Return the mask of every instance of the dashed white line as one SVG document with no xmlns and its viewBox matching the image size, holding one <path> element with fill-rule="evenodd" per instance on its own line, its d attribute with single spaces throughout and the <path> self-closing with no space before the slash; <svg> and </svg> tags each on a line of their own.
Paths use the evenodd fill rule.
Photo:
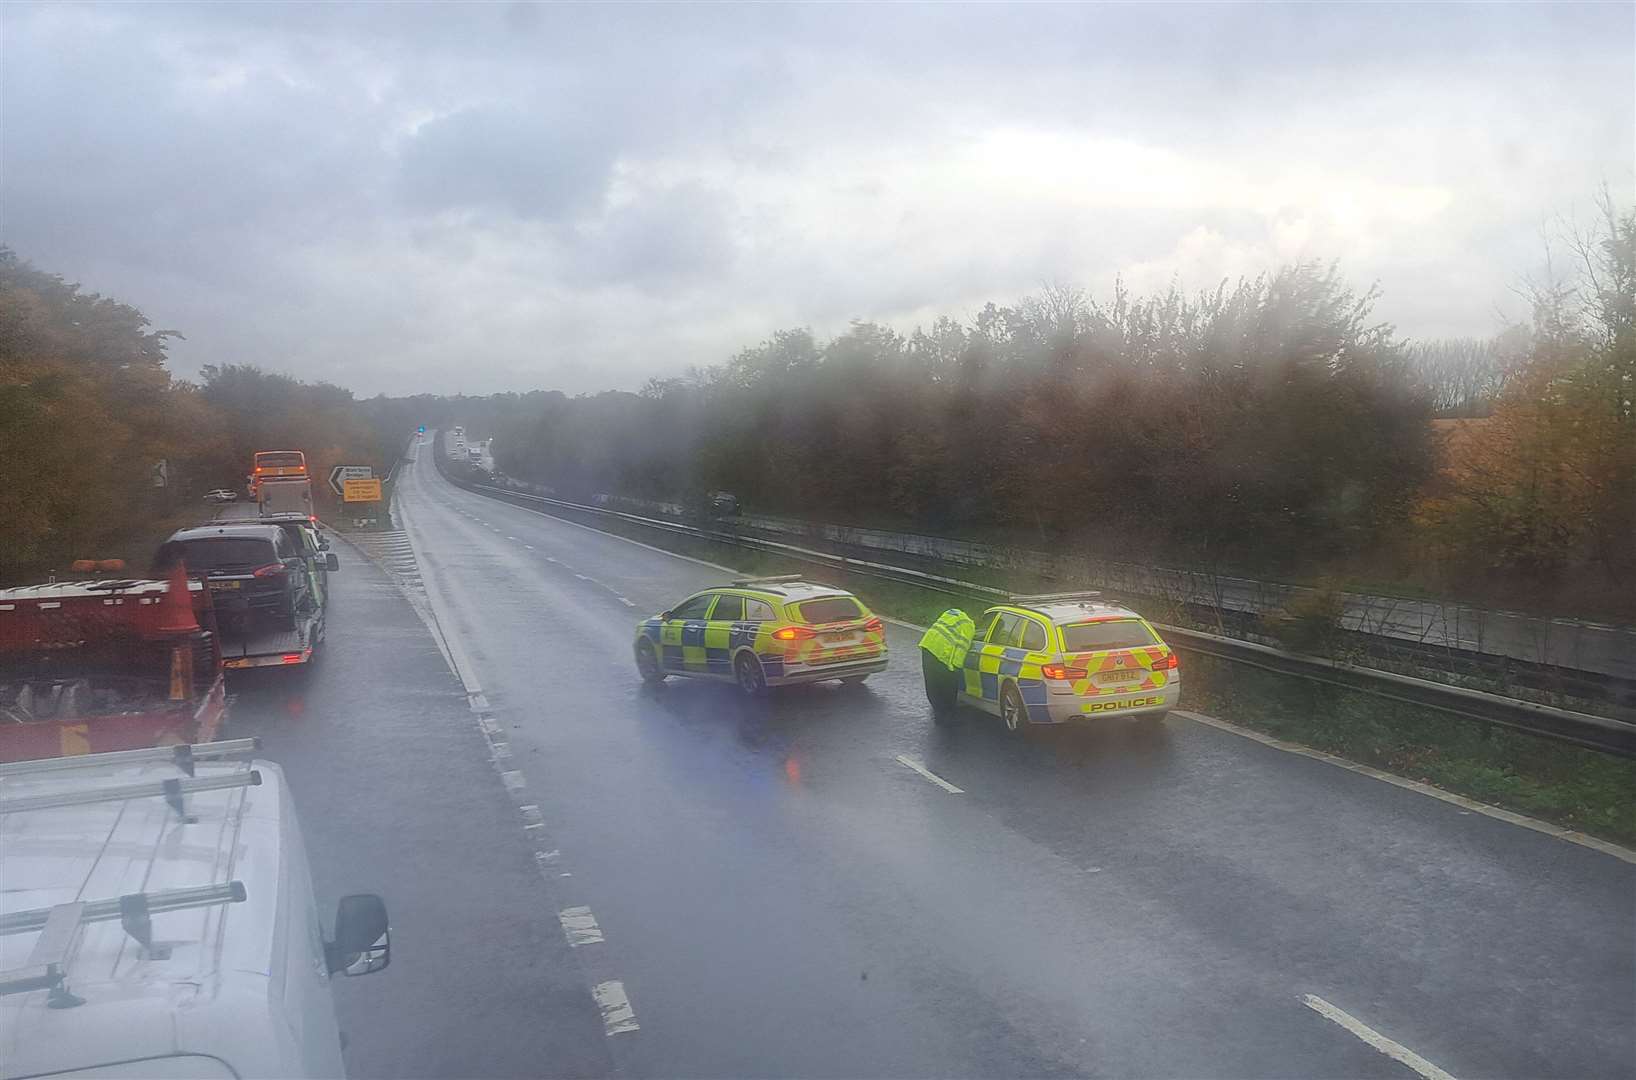
<svg viewBox="0 0 1636 1080">
<path fill-rule="evenodd" d="M 962 789 L 931 772 L 921 763 L 904 755 L 897 755 L 896 760 L 948 792 L 956 794 L 963 793 Z"/>
<path fill-rule="evenodd" d="M 501 779 L 508 790 L 514 794 L 522 790 L 526 785 L 526 781 L 522 772 L 515 770 L 501 772 Z"/>
<path fill-rule="evenodd" d="M 517 537 L 513 536 L 507 535 L 506 539 L 513 541 L 517 541 Z"/>
<path fill-rule="evenodd" d="M 625 597 L 616 595 L 616 599 L 617 599 L 626 606 L 633 608 L 637 607 L 636 603 Z"/>
<path fill-rule="evenodd" d="M 594 998 L 600 1008 L 607 1035 L 640 1030 L 637 1020 L 622 983 L 616 979 L 595 985 L 592 990 Z"/>
<path fill-rule="evenodd" d="M 605 939 L 589 907 L 579 906 L 564 909 L 559 912 L 559 920 L 570 945 L 576 947 L 605 941 Z"/>
<path fill-rule="evenodd" d="M 535 550 L 534 546 L 525 543 L 524 545 L 526 549 L 531 550 Z"/>
<path fill-rule="evenodd" d="M 1455 1080 L 1450 1074 L 1407 1048 L 1363 1023 L 1342 1010 L 1316 995 L 1306 994 L 1302 999 L 1306 1006 L 1345 1029 L 1381 1053 L 1409 1067 L 1427 1080 Z"/>
</svg>

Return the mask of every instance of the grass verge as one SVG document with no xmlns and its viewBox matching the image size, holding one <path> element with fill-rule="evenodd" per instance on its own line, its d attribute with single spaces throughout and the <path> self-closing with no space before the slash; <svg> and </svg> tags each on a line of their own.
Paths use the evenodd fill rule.
<svg viewBox="0 0 1636 1080">
<path fill-rule="evenodd" d="M 1252 668 L 1184 651 L 1187 708 L 1215 715 L 1239 725 L 1472 798 L 1622 844 L 1636 846 L 1636 761 L 1567 745 L 1424 708 Z M 856 593 L 877 613 L 925 625 L 950 606 L 975 612 L 992 603 L 992 598 L 944 592 L 823 568 L 785 557 L 662 532 L 613 519 L 585 515 L 582 523 L 658 547 L 758 575 L 801 572 Z M 1036 582 L 1012 582 L 1018 592 L 1038 587 Z M 977 583 L 1002 588 L 1007 584 L 991 576 Z"/>
</svg>

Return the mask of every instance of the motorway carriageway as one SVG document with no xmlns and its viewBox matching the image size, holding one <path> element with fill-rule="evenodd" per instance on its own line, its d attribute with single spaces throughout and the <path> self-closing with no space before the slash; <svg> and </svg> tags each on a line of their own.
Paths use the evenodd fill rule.
<svg viewBox="0 0 1636 1080">
<path fill-rule="evenodd" d="M 673 679 L 657 691 L 641 686 L 630 655 L 636 621 L 728 576 L 723 571 L 452 487 L 434 471 L 429 438 L 397 485 L 401 534 L 372 541 L 394 578 L 352 556 L 338 576 L 327 656 L 305 682 L 239 679 L 234 734 L 260 733 L 289 768 L 324 888 L 382 891 L 394 910 L 394 964 L 385 976 L 339 987 L 355 1075 L 890 1076 L 1636 1076 L 1636 864 L 1178 716 L 1150 735 L 1123 724 L 1012 735 L 977 713 L 938 729 L 922 696 L 914 630 L 890 626 L 893 668 L 858 688 L 821 685 L 746 704 L 729 687 Z"/>
</svg>

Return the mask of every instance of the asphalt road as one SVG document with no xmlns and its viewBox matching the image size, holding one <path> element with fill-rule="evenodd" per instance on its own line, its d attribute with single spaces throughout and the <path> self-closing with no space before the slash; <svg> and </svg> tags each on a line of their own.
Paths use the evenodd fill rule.
<svg viewBox="0 0 1636 1080">
<path fill-rule="evenodd" d="M 351 1075 L 365 1077 L 602 1076 L 612 1071 L 601 1018 L 559 925 L 550 881 L 543 880 L 468 704 L 427 628 L 393 579 L 344 543 L 334 544 L 343 568 L 330 576 L 332 601 L 325 643 L 311 672 L 279 668 L 228 673 L 232 704 L 224 737 L 261 736 L 266 756 L 283 765 L 294 796 L 326 925 L 341 894 L 376 891 L 387 900 L 393 929 L 394 960 L 386 971 L 366 978 L 333 980 Z"/>
<path fill-rule="evenodd" d="M 348 559 L 326 659 L 296 716 L 277 693 L 250 711 L 322 826 L 309 825 L 322 887 L 386 892 L 401 930 L 387 987 L 359 979 L 343 997 L 357 1071 L 452 1075 L 576 1074 L 614 1069 L 622 1076 L 1415 1076 L 1365 1038 L 1401 1044 L 1424 1076 L 1636 1076 L 1636 865 L 1178 717 L 1153 737 L 1124 726 L 1010 736 L 983 716 L 937 729 L 921 695 L 912 631 L 891 628 L 894 668 L 857 689 L 817 686 L 746 706 L 728 688 L 678 680 L 644 691 L 629 656 L 635 620 L 723 578 L 721 571 L 456 489 L 436 476 L 425 445 L 398 487 L 405 541 L 389 542 L 390 563 L 412 596 L 423 579 L 442 629 L 511 753 L 497 770 L 442 659 L 387 585 Z M 1330 1019 L 1305 1003 L 1310 994 L 1343 1012 Z M 899 758 L 962 790 L 947 791 Z"/>
</svg>

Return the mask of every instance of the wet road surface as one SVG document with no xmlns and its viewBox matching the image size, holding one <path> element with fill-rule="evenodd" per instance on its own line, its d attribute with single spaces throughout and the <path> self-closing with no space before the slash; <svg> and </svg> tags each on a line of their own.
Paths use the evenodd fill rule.
<svg viewBox="0 0 1636 1080">
<path fill-rule="evenodd" d="M 729 688 L 682 680 L 644 690 L 630 660 L 635 621 L 723 578 L 721 571 L 453 488 L 437 477 L 425 446 L 398 486 L 403 538 L 387 542 L 398 591 L 379 570 L 347 557 L 324 665 L 309 680 L 299 716 L 282 688 L 244 690 L 235 716 L 288 765 L 325 895 L 368 888 L 386 894 L 394 914 L 394 963 L 387 975 L 341 987 L 353 1071 L 380 1075 L 869 1076 L 1337 1076 L 1636 1075 L 1636 867 L 1599 853 L 1178 717 L 1152 735 L 1125 726 L 1012 735 L 978 714 L 946 729 L 933 726 L 920 687 L 912 630 L 890 627 L 894 667 L 861 687 L 813 686 L 747 706 Z M 496 768 L 465 694 L 403 593 L 431 610 L 509 756 Z M 1307 1003 L 1309 995 L 1367 1026 L 1359 1035 Z"/>
</svg>

